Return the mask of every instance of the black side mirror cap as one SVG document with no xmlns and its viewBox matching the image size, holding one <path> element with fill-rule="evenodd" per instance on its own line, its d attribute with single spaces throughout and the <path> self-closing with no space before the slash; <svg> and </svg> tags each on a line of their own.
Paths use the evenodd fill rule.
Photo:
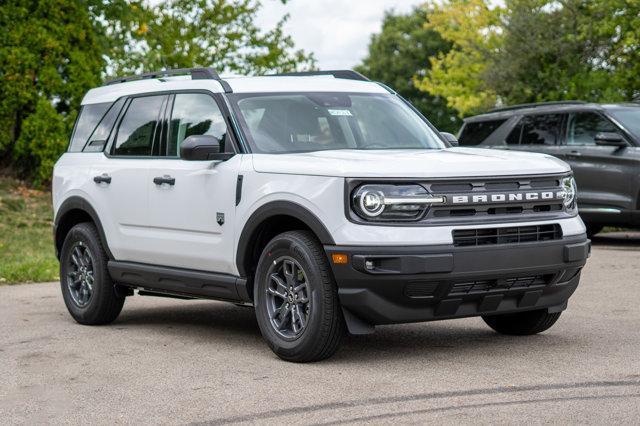
<svg viewBox="0 0 640 426">
<path fill-rule="evenodd" d="M 224 141 L 224 136 L 220 139 L 214 136 L 208 135 L 192 135 L 184 139 L 180 145 L 180 156 L 183 160 L 192 161 L 210 161 L 214 160 L 225 161 L 232 157 L 235 154 L 229 153 L 221 152 L 221 145 Z"/>
<path fill-rule="evenodd" d="M 446 132 L 440 132 L 440 133 L 448 143 L 455 147 L 459 146 L 459 144 L 456 136 L 450 133 Z"/>
<path fill-rule="evenodd" d="M 595 137 L 595 144 L 602 146 L 614 146 L 619 147 L 628 146 L 622 135 L 618 133 L 614 132 L 598 132 Z"/>
</svg>

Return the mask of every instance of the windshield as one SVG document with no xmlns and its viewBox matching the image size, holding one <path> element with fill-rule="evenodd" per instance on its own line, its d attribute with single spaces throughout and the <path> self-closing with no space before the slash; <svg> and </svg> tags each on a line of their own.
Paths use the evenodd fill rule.
<svg viewBox="0 0 640 426">
<path fill-rule="evenodd" d="M 623 108 L 617 109 L 610 110 L 610 112 L 616 120 L 617 120 L 631 133 L 637 138 L 640 138 L 640 108 Z"/>
<path fill-rule="evenodd" d="M 390 94 L 331 93 L 289 93 L 285 94 L 250 94 L 229 96 L 253 151 L 263 153 L 283 153 L 343 149 L 371 150 L 376 149 L 438 149 L 446 147 L 433 129 L 416 113 L 399 98 Z"/>
</svg>

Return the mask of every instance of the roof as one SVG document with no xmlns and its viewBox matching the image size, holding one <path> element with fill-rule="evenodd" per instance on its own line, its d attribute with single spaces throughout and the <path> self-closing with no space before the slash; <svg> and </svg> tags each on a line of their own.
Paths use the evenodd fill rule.
<svg viewBox="0 0 640 426">
<path fill-rule="evenodd" d="M 494 119 L 505 119 L 517 115 L 528 115 L 550 113 L 558 113 L 578 111 L 588 111 L 635 107 L 640 107 L 640 103 L 618 103 L 604 104 L 570 101 L 567 102 L 558 102 L 531 104 L 516 106 L 509 108 L 501 108 L 482 114 L 470 117 L 464 119 L 465 122 L 469 122 L 484 121 Z"/>
<path fill-rule="evenodd" d="M 470 117 L 464 119 L 465 122 L 483 121 L 489 119 L 506 119 L 515 115 L 539 114 L 557 112 L 564 112 L 580 110 L 599 110 L 603 108 L 600 104 L 592 103 L 556 103 L 554 104 L 541 104 L 510 109 L 501 109 Z"/>
<path fill-rule="evenodd" d="M 374 82 L 339 78 L 329 75 L 308 75 L 304 76 L 270 76 L 248 77 L 225 77 L 224 81 L 229 85 L 234 93 L 265 93 L 288 92 L 340 92 L 363 93 L 389 93 L 385 88 Z M 154 78 L 135 80 L 112 84 L 92 89 L 85 96 L 81 104 L 112 102 L 123 96 L 145 93 L 178 90 L 206 90 L 216 93 L 225 93 L 224 88 L 218 80 L 212 79 L 199 79 L 193 80 L 188 76 L 175 76 L 177 77 Z"/>
</svg>

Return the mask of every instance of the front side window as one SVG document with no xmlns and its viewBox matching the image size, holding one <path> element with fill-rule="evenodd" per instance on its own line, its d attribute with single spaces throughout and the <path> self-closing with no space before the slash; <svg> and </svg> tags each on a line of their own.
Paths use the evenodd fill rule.
<svg viewBox="0 0 640 426">
<path fill-rule="evenodd" d="M 106 103 L 102 103 L 83 105 L 80 111 L 72 136 L 68 151 L 71 152 L 78 152 L 82 151 L 89 137 L 111 105 L 111 101 Z"/>
<path fill-rule="evenodd" d="M 338 93 L 290 93 L 286 94 L 251 94 L 230 96 L 244 132 L 251 145 L 254 152 L 271 153 L 304 152 L 339 149 L 371 150 L 376 149 L 440 149 L 445 147 L 444 143 L 421 117 L 396 96 L 380 94 Z"/>
<path fill-rule="evenodd" d="M 569 118 L 567 136 L 567 144 L 572 145 L 596 145 L 595 136 L 601 132 L 610 132 L 619 133 L 617 127 L 609 120 L 597 113 L 593 112 L 583 112 L 571 114 Z"/>
<path fill-rule="evenodd" d="M 132 99 L 119 126 L 114 145 L 112 154 L 118 156 L 150 156 L 152 153 L 152 147 L 159 116 L 165 97 L 166 96 L 148 96 L 146 97 L 138 97 Z"/>
<path fill-rule="evenodd" d="M 459 138 L 459 144 L 463 146 L 472 146 L 481 144 L 507 120 L 502 119 L 500 120 L 495 120 L 465 123 Z"/>
<path fill-rule="evenodd" d="M 225 152 L 224 142 L 227 129 L 223 115 L 214 99 L 210 96 L 206 94 L 194 93 L 176 94 L 175 96 L 171 118 L 167 150 L 166 155 L 172 157 L 178 156 L 179 152 L 179 146 L 186 137 L 194 135 L 210 135 L 218 138 L 221 142 L 221 151 Z"/>
<path fill-rule="evenodd" d="M 556 145 L 559 140 L 560 128 L 562 116 L 559 114 L 546 114 L 540 115 L 525 116 L 521 121 L 522 127 L 521 131 L 520 144 L 525 145 Z"/>
</svg>

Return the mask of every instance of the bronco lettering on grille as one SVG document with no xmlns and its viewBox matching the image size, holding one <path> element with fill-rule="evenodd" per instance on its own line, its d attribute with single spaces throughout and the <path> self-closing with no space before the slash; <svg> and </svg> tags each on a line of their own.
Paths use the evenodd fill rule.
<svg viewBox="0 0 640 426">
<path fill-rule="evenodd" d="M 451 198 L 453 204 L 472 204 L 495 203 L 504 203 L 520 201 L 554 200 L 563 200 L 565 196 L 565 191 L 544 191 L 542 192 L 528 192 L 506 193 L 500 193 L 476 195 L 453 195 Z"/>
</svg>

